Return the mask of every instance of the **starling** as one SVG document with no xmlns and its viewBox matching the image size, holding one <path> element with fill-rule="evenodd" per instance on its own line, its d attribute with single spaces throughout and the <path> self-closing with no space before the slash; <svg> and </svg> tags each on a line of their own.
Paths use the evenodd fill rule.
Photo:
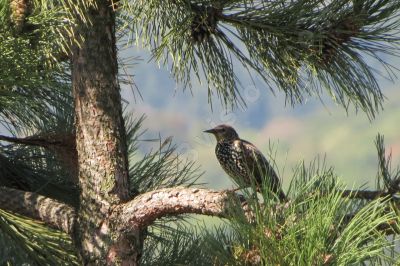
<svg viewBox="0 0 400 266">
<path fill-rule="evenodd" d="M 280 200 L 285 200 L 285 195 L 281 188 L 280 182 L 278 177 L 274 170 L 260 151 L 251 143 L 245 140 L 240 139 L 236 131 L 231 126 L 225 125 L 220 125 L 216 127 L 205 131 L 204 132 L 213 134 L 217 140 L 217 144 L 215 150 L 216 156 L 220 164 L 224 170 L 237 184 L 241 185 L 250 186 L 253 182 L 257 187 L 258 192 L 263 181 L 266 180 L 267 184 L 274 193 L 276 193 Z"/>
</svg>

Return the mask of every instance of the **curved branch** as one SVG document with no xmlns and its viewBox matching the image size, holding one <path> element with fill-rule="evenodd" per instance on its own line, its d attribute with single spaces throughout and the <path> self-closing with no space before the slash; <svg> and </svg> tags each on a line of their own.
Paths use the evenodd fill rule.
<svg viewBox="0 0 400 266">
<path fill-rule="evenodd" d="M 119 228 L 141 228 L 149 225 L 157 219 L 161 218 L 168 215 L 191 214 L 201 214 L 228 218 L 228 211 L 231 206 L 232 200 L 237 200 L 243 203 L 241 198 L 232 191 L 219 191 L 207 189 L 178 187 L 172 188 L 160 189 L 142 194 L 127 203 L 119 205 L 114 209 L 113 218 L 118 224 Z M 384 193 L 376 191 L 358 191 L 344 190 L 343 196 L 352 198 L 373 199 L 384 196 Z M 246 213 L 250 210 L 246 208 L 246 204 L 242 204 L 242 207 Z"/>
<path fill-rule="evenodd" d="M 123 228 L 134 227 L 139 228 L 147 226 L 157 219 L 167 215 L 176 215 L 186 213 L 211 215 L 212 216 L 226 217 L 229 206 L 229 202 L 233 199 L 237 198 L 239 200 L 234 192 L 230 191 L 218 191 L 206 189 L 194 188 L 177 187 L 171 188 L 161 189 L 145 193 L 126 203 L 118 206 L 115 210 L 115 214 L 118 220 L 119 225 Z"/>
<path fill-rule="evenodd" d="M 18 214 L 26 216 L 30 218 L 42 221 L 49 226 L 65 232 L 68 234 L 72 233 L 76 217 L 75 210 L 70 206 L 53 199 L 48 198 L 31 192 L 27 192 L 15 189 L 4 187 L 0 187 L 0 208 Z"/>
</svg>

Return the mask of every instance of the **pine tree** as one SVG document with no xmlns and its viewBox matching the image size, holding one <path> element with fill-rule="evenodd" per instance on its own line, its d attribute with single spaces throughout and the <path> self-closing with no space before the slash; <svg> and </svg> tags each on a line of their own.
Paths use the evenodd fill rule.
<svg viewBox="0 0 400 266">
<path fill-rule="evenodd" d="M 176 154 L 170 140 L 161 140 L 157 149 L 140 159 L 136 154 L 143 118 L 133 119 L 131 114 L 123 114 L 119 84 L 125 81 L 119 72 L 118 44 L 133 42 L 151 48 L 155 60 L 170 67 L 178 83 L 190 89 L 193 77 L 207 84 L 210 105 L 216 98 L 228 109 L 245 103 L 240 95 L 241 89 L 237 65 L 260 77 L 270 89 L 282 90 L 291 104 L 301 103 L 309 96 L 318 96 L 326 91 L 333 100 L 347 109 L 349 104 L 363 111 L 372 119 L 380 110 L 384 98 L 373 70 L 365 61 L 366 55 L 381 63 L 390 78 L 394 67 L 384 61 L 384 54 L 399 55 L 398 20 L 400 2 L 387 0 L 288 1 L 184 0 L 90 0 L 84 1 L 0 0 L 0 121 L 9 134 L 0 137 L 0 264 L 65 265 L 87 264 L 92 265 L 260 265 L 347 265 L 355 263 L 393 263 L 397 258 L 394 246 L 398 228 L 398 200 L 400 171 L 390 171 L 390 157 L 385 157 L 383 137 L 377 136 L 380 187 L 375 191 L 347 190 L 338 182 L 333 170 L 316 161 L 309 166 L 299 165 L 288 190 L 288 203 L 278 203 L 267 187 L 262 191 L 260 200 L 250 190 L 241 197 L 231 191 L 217 191 L 194 187 L 200 173 L 194 162 L 185 162 Z M 184 214 L 202 214 L 224 218 L 224 226 L 216 229 L 186 227 Z"/>
</svg>

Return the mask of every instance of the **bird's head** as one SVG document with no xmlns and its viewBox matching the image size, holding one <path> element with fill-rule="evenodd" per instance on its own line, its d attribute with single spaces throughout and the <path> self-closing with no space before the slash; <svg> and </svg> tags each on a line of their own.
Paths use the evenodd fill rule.
<svg viewBox="0 0 400 266">
<path fill-rule="evenodd" d="M 211 129 L 203 131 L 206 133 L 212 133 L 216 138 L 218 142 L 225 141 L 232 141 L 238 139 L 239 137 L 236 131 L 230 126 L 224 124 L 220 125 L 219 125 Z"/>
</svg>

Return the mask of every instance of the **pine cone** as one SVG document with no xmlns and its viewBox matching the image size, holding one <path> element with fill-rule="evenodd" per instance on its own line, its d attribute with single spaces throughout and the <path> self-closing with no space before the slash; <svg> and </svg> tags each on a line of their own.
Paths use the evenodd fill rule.
<svg viewBox="0 0 400 266">
<path fill-rule="evenodd" d="M 222 9 L 218 9 L 214 7 L 198 7 L 196 11 L 196 15 L 194 17 L 192 21 L 191 28 L 191 38 L 194 43 L 199 43 L 205 40 L 207 41 L 209 39 L 210 35 L 216 32 L 217 25 L 218 19 L 218 15 L 222 13 Z"/>
<path fill-rule="evenodd" d="M 29 0 L 11 0 L 10 3 L 11 14 L 10 19 L 13 24 L 15 29 L 17 32 L 21 32 L 24 26 L 26 17 L 31 13 L 31 1 Z"/>
</svg>

